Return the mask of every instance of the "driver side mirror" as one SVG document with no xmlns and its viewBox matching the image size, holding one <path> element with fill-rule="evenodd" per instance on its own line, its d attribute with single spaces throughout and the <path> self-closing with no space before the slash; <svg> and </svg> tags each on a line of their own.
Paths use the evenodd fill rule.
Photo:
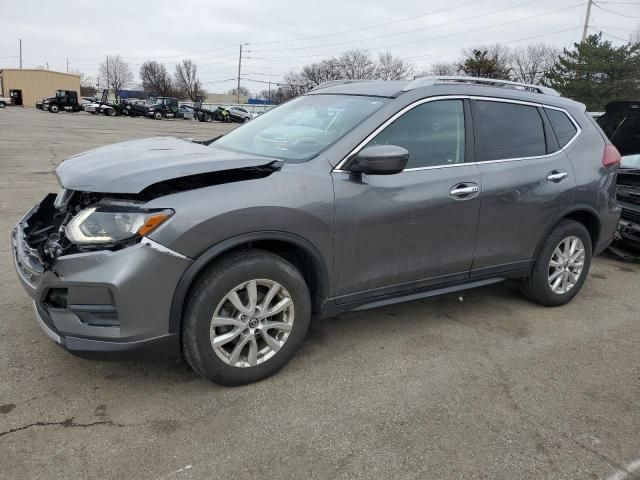
<svg viewBox="0 0 640 480">
<path fill-rule="evenodd" d="M 405 168 L 409 159 L 409 151 L 402 147 L 391 145 L 377 145 L 362 149 L 356 156 L 354 160 L 349 167 L 350 172 L 364 173 L 374 175 L 387 175 L 396 174 L 402 172 Z"/>
</svg>

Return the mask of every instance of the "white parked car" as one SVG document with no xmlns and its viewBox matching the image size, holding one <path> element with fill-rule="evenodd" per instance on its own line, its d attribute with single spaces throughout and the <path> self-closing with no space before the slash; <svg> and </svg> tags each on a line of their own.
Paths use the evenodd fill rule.
<svg viewBox="0 0 640 480">
<path fill-rule="evenodd" d="M 12 103 L 12 99 L 9 97 L 4 97 L 0 96 L 0 108 L 5 108 L 5 106 L 13 104 Z"/>
</svg>

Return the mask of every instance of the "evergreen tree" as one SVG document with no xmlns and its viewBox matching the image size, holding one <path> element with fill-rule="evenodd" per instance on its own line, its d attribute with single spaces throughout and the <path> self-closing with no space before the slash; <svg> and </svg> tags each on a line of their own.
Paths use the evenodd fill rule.
<svg viewBox="0 0 640 480">
<path fill-rule="evenodd" d="M 592 111 L 603 111 L 607 103 L 616 100 L 630 100 L 640 98 L 640 44 L 629 43 L 621 46 L 614 46 L 610 41 L 602 40 L 601 33 L 588 36 L 583 42 L 574 44 L 574 48 L 570 50 L 565 49 L 552 69 L 546 76 L 545 83 L 549 86 L 557 90 L 563 95 L 586 104 L 588 109 Z"/>
<path fill-rule="evenodd" d="M 508 67 L 501 65 L 496 57 L 489 55 L 487 50 L 474 49 L 471 54 L 463 63 L 459 65 L 459 70 L 468 76 L 508 80 L 510 77 L 510 70 Z"/>
</svg>

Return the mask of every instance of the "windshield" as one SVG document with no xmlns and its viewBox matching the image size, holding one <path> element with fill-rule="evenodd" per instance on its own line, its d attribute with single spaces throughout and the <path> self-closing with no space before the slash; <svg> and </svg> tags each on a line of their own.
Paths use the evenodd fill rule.
<svg viewBox="0 0 640 480">
<path fill-rule="evenodd" d="M 324 149 L 333 144 L 384 104 L 386 99 L 372 97 L 339 95 L 310 95 L 299 97 L 256 118 L 250 122 L 219 139 L 215 144 L 239 152 L 276 157 L 291 163 L 301 162 L 310 159 Z"/>
<path fill-rule="evenodd" d="M 621 161 L 621 168 L 640 169 L 640 154 L 634 154 L 636 155 L 632 155 L 624 156 Z"/>
</svg>

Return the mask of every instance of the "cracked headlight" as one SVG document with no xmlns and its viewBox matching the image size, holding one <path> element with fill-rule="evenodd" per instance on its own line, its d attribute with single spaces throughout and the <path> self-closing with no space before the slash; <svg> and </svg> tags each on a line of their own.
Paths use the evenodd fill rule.
<svg viewBox="0 0 640 480">
<path fill-rule="evenodd" d="M 102 210 L 94 206 L 83 210 L 72 219 L 65 228 L 65 234 L 70 241 L 79 245 L 102 244 L 114 244 L 146 236 L 167 220 L 174 212 L 169 209 L 150 211 L 131 210 L 127 211 Z"/>
</svg>

